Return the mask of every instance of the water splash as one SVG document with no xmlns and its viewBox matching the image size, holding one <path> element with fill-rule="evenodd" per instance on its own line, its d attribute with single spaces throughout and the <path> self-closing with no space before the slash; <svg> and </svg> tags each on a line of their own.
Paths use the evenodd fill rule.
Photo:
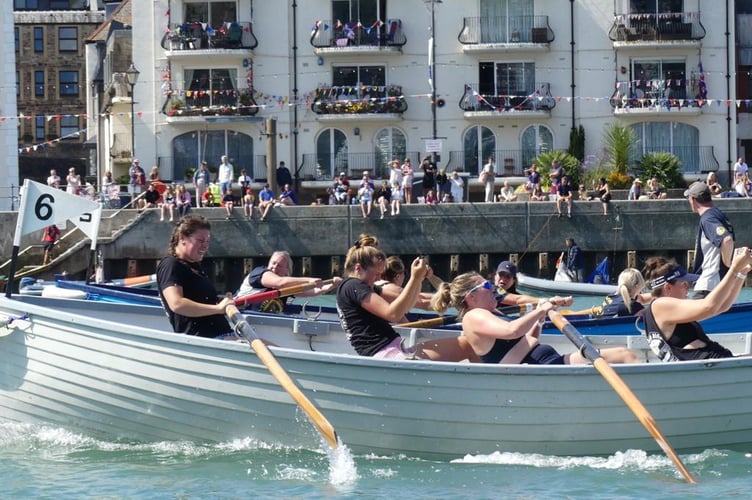
<svg viewBox="0 0 752 500">
<path fill-rule="evenodd" d="M 338 437 L 338 445 L 336 449 L 332 449 L 326 445 L 327 454 L 329 461 L 329 480 L 332 485 L 338 488 L 352 486 L 359 478 L 356 465 L 350 451 L 342 442 Z"/>
</svg>

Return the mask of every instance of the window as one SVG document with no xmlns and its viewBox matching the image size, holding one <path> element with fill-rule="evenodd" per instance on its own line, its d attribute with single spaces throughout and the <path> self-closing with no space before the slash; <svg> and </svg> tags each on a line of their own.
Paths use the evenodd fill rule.
<svg viewBox="0 0 752 500">
<path fill-rule="evenodd" d="M 59 76 L 59 94 L 61 97 L 66 96 L 79 96 L 79 75 L 78 71 L 60 71 Z"/>
<path fill-rule="evenodd" d="M 38 70 L 34 72 L 34 95 L 38 97 L 45 97 L 45 74 L 44 70 Z"/>
<path fill-rule="evenodd" d="M 700 162 L 699 131 L 696 127 L 686 124 L 675 122 L 643 122 L 631 125 L 636 134 L 635 146 L 639 155 L 634 159 L 638 159 L 644 154 L 656 152 L 669 152 L 678 157 L 681 162 L 683 171 L 696 172 L 701 171 Z"/>
<path fill-rule="evenodd" d="M 332 20 L 339 20 L 343 23 L 353 20 L 359 21 L 365 26 L 370 26 L 377 20 L 386 20 L 386 0 L 332 0 Z"/>
<path fill-rule="evenodd" d="M 385 76 L 386 70 L 385 66 L 335 66 L 333 70 L 332 86 L 347 86 L 351 87 L 364 86 L 386 86 Z"/>
<path fill-rule="evenodd" d="M 328 172 L 330 177 L 341 171 L 347 172 L 348 168 L 348 145 L 346 136 L 342 131 L 335 129 L 325 129 L 319 135 L 316 140 L 316 159 L 325 174 Z"/>
<path fill-rule="evenodd" d="M 19 96 L 20 96 L 20 87 L 21 89 L 20 80 L 20 75 L 19 71 L 16 71 L 16 95 Z"/>
<path fill-rule="evenodd" d="M 683 11 L 683 0 L 630 0 L 630 13 L 638 14 L 641 13 L 647 14 L 664 13 L 679 13 Z"/>
<path fill-rule="evenodd" d="M 86 9 L 88 2 L 85 0 L 14 0 L 14 10 L 59 10 Z"/>
<path fill-rule="evenodd" d="M 480 11 L 480 17 L 481 43 L 517 43 L 524 42 L 529 44 L 532 40 L 532 32 L 534 16 L 534 2 L 529 0 L 481 0 Z"/>
<path fill-rule="evenodd" d="M 35 118 L 35 138 L 38 140 L 45 140 L 45 125 L 46 121 L 45 116 L 41 115 L 37 115 Z"/>
<path fill-rule="evenodd" d="M 237 70 L 233 69 L 197 69 L 195 70 L 186 70 L 184 74 L 185 82 L 189 82 L 186 89 L 186 104 L 190 106 L 232 106 L 237 104 Z"/>
<path fill-rule="evenodd" d="M 79 138 L 79 126 L 78 117 L 70 115 L 63 115 L 60 120 L 60 134 L 61 138 Z"/>
<path fill-rule="evenodd" d="M 376 133 L 374 140 L 374 149 L 376 157 L 374 172 L 374 178 L 389 177 L 388 162 L 395 158 L 401 161 L 407 156 L 406 136 L 402 131 L 396 128 L 384 128 Z"/>
<path fill-rule="evenodd" d="M 495 154 L 496 146 L 496 139 L 492 130 L 484 126 L 476 126 L 466 130 L 463 141 L 464 170 L 472 174 L 479 174 L 481 166 L 488 157 Z M 483 162 L 479 160 L 484 158 Z"/>
<path fill-rule="evenodd" d="M 481 62 L 479 66 L 479 78 L 478 91 L 484 99 L 497 108 L 506 108 L 520 106 L 526 103 L 529 95 L 534 94 L 536 90 L 535 77 L 535 64 L 531 62 L 507 63 Z"/>
<path fill-rule="evenodd" d="M 521 136 L 522 158 L 522 162 L 523 168 L 528 168 L 531 164 L 533 159 L 542 152 L 553 150 L 553 134 L 550 128 L 544 125 L 531 125 L 524 130 Z"/>
<path fill-rule="evenodd" d="M 14 36 L 15 52 L 19 54 L 20 49 L 19 34 L 19 28 L 15 26 L 14 31 Z"/>
<path fill-rule="evenodd" d="M 185 21 L 189 23 L 195 22 L 208 23 L 209 26 L 217 27 L 224 23 L 237 22 L 236 2 L 224 2 L 218 1 L 216 2 L 186 2 L 185 7 Z"/>
<path fill-rule="evenodd" d="M 632 60 L 632 67 L 631 86 L 637 98 L 656 99 L 662 98 L 683 99 L 694 96 L 687 93 L 686 64 L 685 60 L 668 60 L 652 59 L 650 60 Z"/>
<path fill-rule="evenodd" d="M 44 31 L 42 27 L 34 27 L 33 31 L 34 37 L 34 53 L 40 53 L 44 52 Z"/>
<path fill-rule="evenodd" d="M 190 168 L 197 168 L 202 160 L 206 160 L 212 169 L 219 164 L 222 155 L 227 154 L 235 169 L 236 175 L 243 167 L 249 172 L 253 171 L 254 159 L 254 143 L 252 138 L 246 134 L 231 130 L 199 130 L 189 132 L 175 137 L 172 144 L 173 158 L 173 179 L 184 179 L 186 170 Z"/>
<path fill-rule="evenodd" d="M 58 31 L 58 50 L 61 52 L 78 52 L 78 28 L 74 27 L 60 27 Z"/>
</svg>

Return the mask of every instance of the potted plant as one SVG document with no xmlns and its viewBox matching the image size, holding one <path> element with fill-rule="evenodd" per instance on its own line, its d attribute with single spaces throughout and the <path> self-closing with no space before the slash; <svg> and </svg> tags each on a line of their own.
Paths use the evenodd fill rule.
<svg viewBox="0 0 752 500">
<path fill-rule="evenodd" d="M 181 99 L 172 99 L 169 106 L 168 113 L 169 116 L 180 115 L 185 107 L 185 102 Z"/>
</svg>

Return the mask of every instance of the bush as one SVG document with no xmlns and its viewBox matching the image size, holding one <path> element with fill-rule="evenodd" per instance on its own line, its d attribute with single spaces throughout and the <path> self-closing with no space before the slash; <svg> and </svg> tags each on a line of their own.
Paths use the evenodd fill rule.
<svg viewBox="0 0 752 500">
<path fill-rule="evenodd" d="M 632 152 L 633 145 L 636 140 L 636 134 L 631 127 L 617 123 L 613 123 L 605 130 L 603 138 L 604 147 L 606 154 L 606 165 L 616 172 L 626 175 L 629 170 L 629 159 Z"/>
<path fill-rule="evenodd" d="M 567 152 L 571 155 L 575 157 L 581 162 L 585 160 L 585 133 L 584 128 L 581 124 L 578 128 L 573 128 L 570 132 L 570 144 Z"/>
<path fill-rule="evenodd" d="M 682 187 L 686 184 L 680 170 L 681 164 L 680 160 L 674 155 L 668 152 L 647 153 L 642 157 L 637 164 L 635 169 L 638 176 L 645 179 L 656 178 L 664 188 L 673 188 Z"/>
<path fill-rule="evenodd" d="M 539 154 L 534 161 L 538 166 L 538 170 L 541 176 L 541 186 L 545 192 L 551 185 L 549 175 L 551 169 L 551 165 L 554 160 L 559 160 L 575 191 L 581 182 L 582 178 L 582 171 L 580 161 L 575 157 L 563 151 L 550 151 Z"/>
</svg>

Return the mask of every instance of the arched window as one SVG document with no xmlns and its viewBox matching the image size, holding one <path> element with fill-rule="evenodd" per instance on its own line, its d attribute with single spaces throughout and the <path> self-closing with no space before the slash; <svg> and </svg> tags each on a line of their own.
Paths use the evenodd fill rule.
<svg viewBox="0 0 752 500">
<path fill-rule="evenodd" d="M 374 139 L 374 149 L 376 158 L 376 162 L 374 170 L 374 178 L 380 178 L 389 177 L 388 162 L 395 158 L 401 162 L 407 155 L 406 135 L 400 130 L 396 128 L 385 128 L 378 131 Z"/>
<path fill-rule="evenodd" d="M 348 145 L 346 135 L 341 131 L 337 129 L 325 129 L 319 135 L 316 140 L 316 159 L 322 170 L 324 175 L 330 179 L 340 171 L 348 172 Z"/>
<path fill-rule="evenodd" d="M 523 168 L 528 168 L 532 162 L 532 160 L 542 152 L 553 150 L 553 132 L 545 125 L 536 124 L 528 127 L 523 131 L 520 139 L 522 152 L 522 164 Z"/>
<path fill-rule="evenodd" d="M 669 152 L 678 157 L 681 162 L 683 171 L 698 172 L 702 170 L 700 163 L 699 131 L 695 126 L 677 122 L 642 122 L 632 125 L 636 133 L 636 142 L 635 146 L 638 156 L 635 160 L 648 153 L 663 152 Z"/>
<path fill-rule="evenodd" d="M 253 140 L 249 135 L 231 130 L 197 130 L 180 135 L 174 138 L 172 143 L 173 155 L 173 178 L 177 180 L 184 179 L 186 170 L 198 168 L 201 161 L 207 161 L 211 171 L 215 171 L 220 162 L 221 156 L 226 154 L 234 167 L 236 177 L 243 167 L 256 179 L 265 178 L 266 174 L 263 161 L 258 162 L 262 166 L 258 169 L 254 169 Z"/>
<path fill-rule="evenodd" d="M 467 130 L 464 135 L 463 142 L 463 163 L 464 171 L 474 174 L 479 174 L 481 167 L 489 156 L 494 155 L 496 150 L 496 139 L 492 130 L 484 126 L 476 126 Z M 455 164 L 455 169 L 459 166 Z"/>
</svg>

